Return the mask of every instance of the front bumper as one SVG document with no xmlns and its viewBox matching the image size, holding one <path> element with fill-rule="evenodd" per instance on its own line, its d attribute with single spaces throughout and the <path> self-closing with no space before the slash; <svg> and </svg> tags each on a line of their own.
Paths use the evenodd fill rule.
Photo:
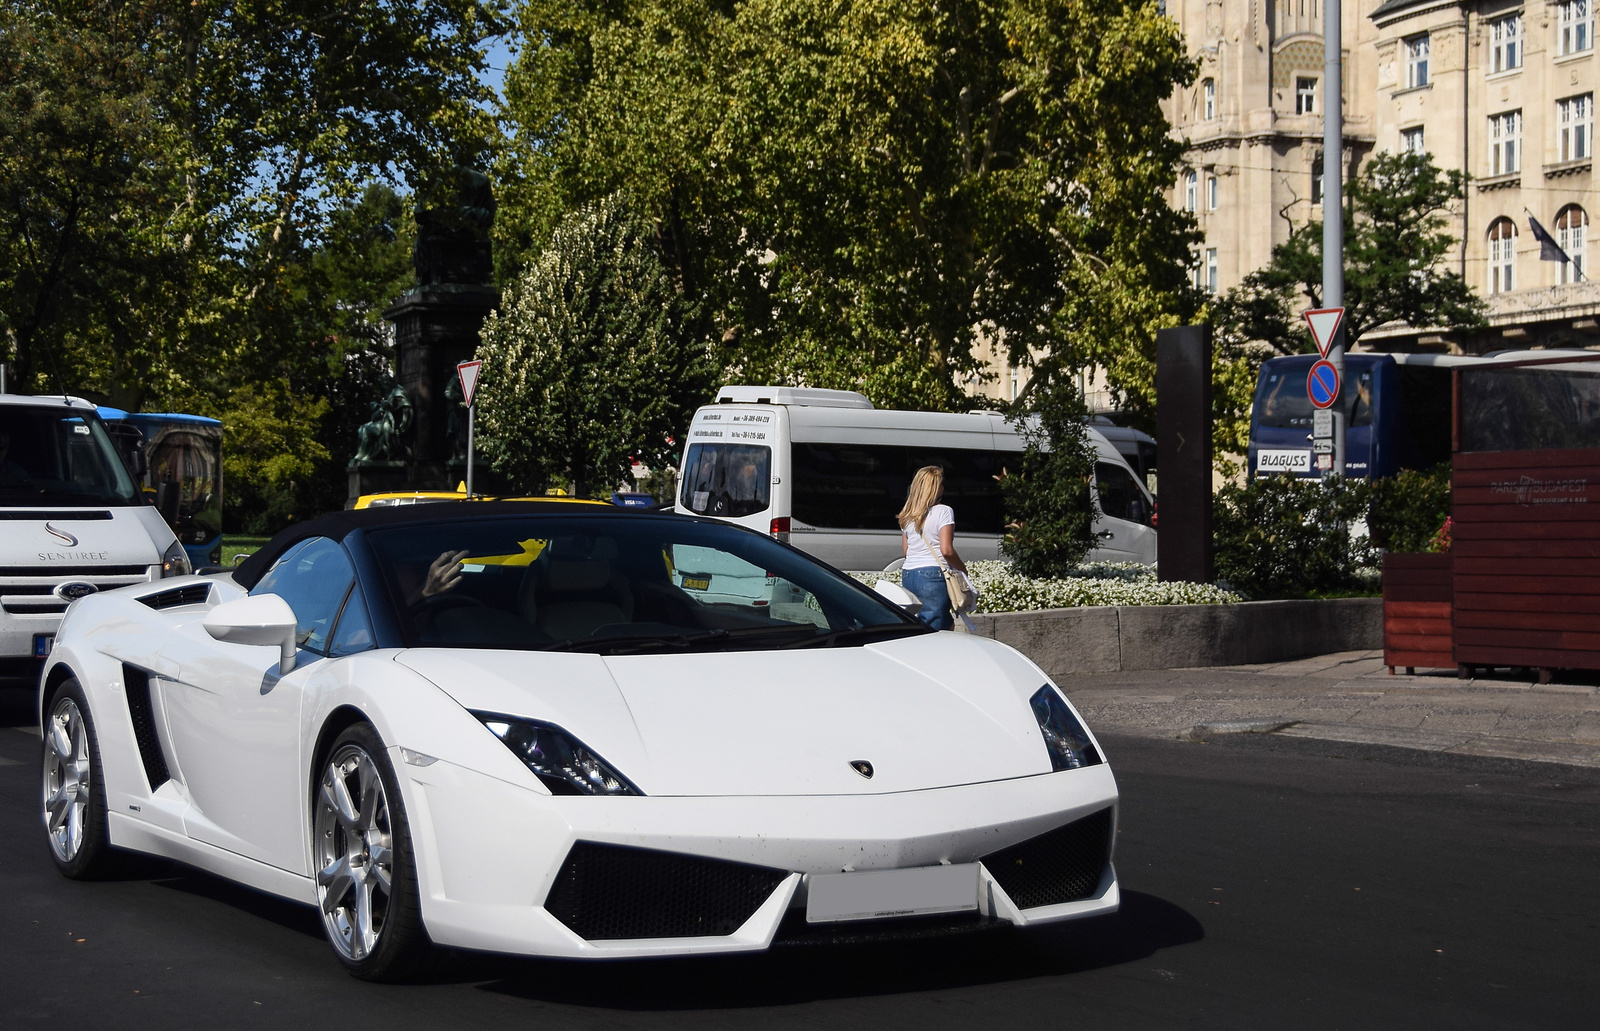
<svg viewBox="0 0 1600 1031">
<path fill-rule="evenodd" d="M 432 939 L 441 945 L 518 954 L 591 958 L 699 954 L 759 950 L 769 947 L 790 909 L 804 904 L 808 875 L 973 862 L 1107 810 L 1103 869 L 1084 897 L 1053 905 L 1018 906 L 992 872 L 980 867 L 978 915 L 1023 926 L 1113 912 L 1120 900 L 1110 854 L 1118 792 L 1108 765 L 1012 780 L 895 794 L 785 797 L 554 797 L 440 761 L 426 767 L 408 766 L 395 748 L 391 760 L 400 777 L 417 859 L 424 922 Z M 731 933 L 696 936 L 586 940 L 543 907 L 569 854 L 579 841 L 722 860 L 776 871 L 770 895 Z"/>
</svg>

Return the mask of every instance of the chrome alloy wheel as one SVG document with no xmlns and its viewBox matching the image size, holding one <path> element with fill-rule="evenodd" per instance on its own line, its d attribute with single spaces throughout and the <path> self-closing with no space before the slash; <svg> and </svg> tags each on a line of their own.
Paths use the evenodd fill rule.
<svg viewBox="0 0 1600 1031">
<path fill-rule="evenodd" d="M 46 723 L 42 781 L 43 815 L 51 847 L 58 861 L 69 864 L 76 858 L 83 845 L 92 797 L 92 765 L 87 724 L 76 702 L 70 697 L 61 697 Z"/>
<path fill-rule="evenodd" d="M 393 889 L 393 863 L 391 815 L 382 778 L 370 755 L 356 744 L 345 744 L 331 757 L 321 780 L 314 819 L 318 903 L 331 942 L 347 961 L 360 962 L 371 955 L 383 933 Z"/>
</svg>

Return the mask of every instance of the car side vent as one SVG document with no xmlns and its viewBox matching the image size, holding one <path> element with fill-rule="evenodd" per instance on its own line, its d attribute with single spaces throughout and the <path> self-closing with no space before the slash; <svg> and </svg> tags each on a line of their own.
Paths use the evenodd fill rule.
<svg viewBox="0 0 1600 1031">
<path fill-rule="evenodd" d="M 1108 807 L 1059 828 L 982 857 L 982 863 L 1020 910 L 1030 909 L 1090 898 L 1110 857 L 1113 809 Z"/>
<path fill-rule="evenodd" d="M 0 520 L 15 520 L 38 521 L 52 520 L 63 521 L 100 521 L 113 519 L 111 511 L 97 510 L 62 510 L 25 509 L 0 511 Z"/>
<path fill-rule="evenodd" d="M 132 726 L 151 792 L 171 778 L 157 735 L 150 693 L 148 672 L 124 663 L 122 669 Z"/>
<path fill-rule="evenodd" d="M 211 587 L 207 582 L 168 590 L 145 596 L 138 599 L 145 605 L 157 610 L 185 605 L 205 603 L 208 599 Z"/>
</svg>

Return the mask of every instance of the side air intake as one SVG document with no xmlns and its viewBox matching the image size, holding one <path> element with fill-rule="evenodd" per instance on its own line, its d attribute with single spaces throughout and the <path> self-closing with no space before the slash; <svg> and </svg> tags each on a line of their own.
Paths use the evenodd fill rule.
<svg viewBox="0 0 1600 1031">
<path fill-rule="evenodd" d="M 123 676 L 133 731 L 151 792 L 171 778 L 157 734 L 150 693 L 148 672 L 123 663 Z"/>
<path fill-rule="evenodd" d="M 983 857 L 982 863 L 1019 909 L 1030 909 L 1091 898 L 1110 856 L 1113 808 L 1106 808 L 1076 821 Z"/>
</svg>

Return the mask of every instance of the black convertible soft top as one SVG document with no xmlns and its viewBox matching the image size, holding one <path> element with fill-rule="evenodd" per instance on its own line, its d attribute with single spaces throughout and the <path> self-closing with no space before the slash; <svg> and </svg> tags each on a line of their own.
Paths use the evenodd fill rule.
<svg viewBox="0 0 1600 1031">
<path fill-rule="evenodd" d="M 477 518 L 555 514 L 593 518 L 636 518 L 645 510 L 606 505 L 575 504 L 569 501 L 447 501 L 334 512 L 292 525 L 279 532 L 263 547 L 241 562 L 233 571 L 234 582 L 247 589 L 252 588 L 279 557 L 299 542 L 316 537 L 325 537 L 338 541 L 357 529 L 408 524 L 448 523 Z"/>
</svg>

